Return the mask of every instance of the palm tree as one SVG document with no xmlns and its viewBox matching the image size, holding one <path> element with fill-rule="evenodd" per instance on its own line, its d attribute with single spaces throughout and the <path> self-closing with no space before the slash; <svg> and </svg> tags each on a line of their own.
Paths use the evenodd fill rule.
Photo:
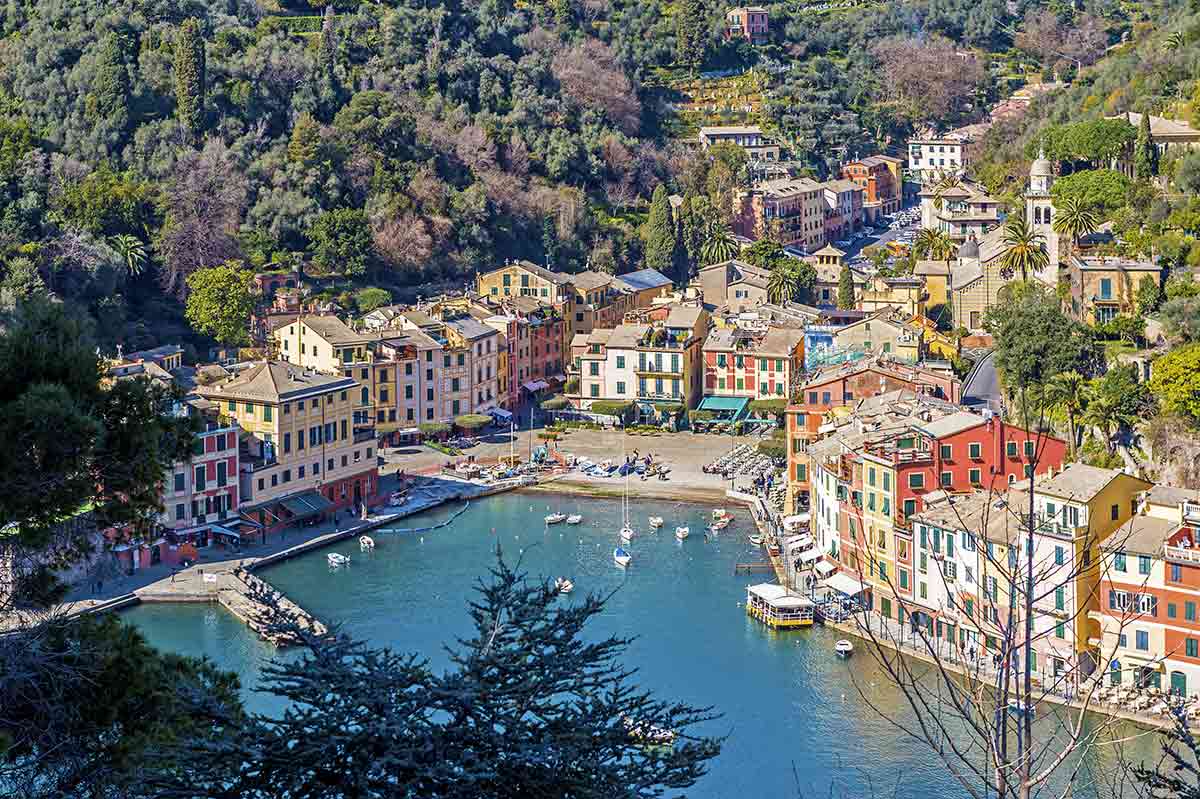
<svg viewBox="0 0 1200 799">
<path fill-rule="evenodd" d="M 767 292 L 768 298 L 772 303 L 779 304 L 793 299 L 797 294 L 799 287 L 798 275 L 792 267 L 784 263 L 780 263 L 773 268 L 769 276 Z"/>
<path fill-rule="evenodd" d="M 947 261 L 954 257 L 957 249 L 953 241 L 948 234 L 942 231 L 936 231 L 928 248 L 928 255 L 929 259 L 939 261 Z"/>
<path fill-rule="evenodd" d="M 1005 223 L 1003 240 L 1005 249 L 1001 259 L 1001 276 L 1008 281 L 1019 271 L 1022 281 L 1027 281 L 1030 274 L 1035 273 L 1048 265 L 1049 259 L 1043 236 L 1030 228 L 1022 216 L 1013 216 Z"/>
<path fill-rule="evenodd" d="M 943 195 L 948 191 L 962 186 L 962 177 L 954 173 L 942 175 L 938 182 L 935 184 L 933 201 L 934 207 L 940 210 L 942 206 L 943 199 Z"/>
<path fill-rule="evenodd" d="M 934 243 L 937 239 L 939 233 L 936 229 L 930 228 L 922 228 L 917 234 L 913 242 L 913 250 L 917 257 L 923 259 L 928 257 Z"/>
<path fill-rule="evenodd" d="M 119 234 L 111 237 L 111 244 L 125 263 L 128 275 L 132 277 L 141 274 L 146 260 L 146 254 L 144 245 L 141 240 L 131 234 Z"/>
<path fill-rule="evenodd" d="M 1078 245 L 1079 239 L 1095 231 L 1099 224 L 1098 214 L 1092 209 L 1085 206 L 1081 199 L 1075 195 L 1065 199 L 1055 211 L 1055 216 L 1052 223 L 1053 232 L 1069 237 L 1072 252 Z"/>
<path fill-rule="evenodd" d="M 704 241 L 701 246 L 701 258 L 704 265 L 719 263 L 732 259 L 739 251 L 740 247 L 726 224 L 719 222 L 714 222 L 708 226 Z"/>
<path fill-rule="evenodd" d="M 1173 52 L 1181 48 L 1185 42 L 1185 38 L 1182 32 L 1178 31 L 1174 31 L 1166 37 L 1162 46 L 1163 51 L 1168 53 Z"/>
<path fill-rule="evenodd" d="M 1086 378 L 1078 372 L 1072 370 L 1055 375 L 1046 385 L 1045 399 L 1054 405 L 1062 407 L 1068 415 L 1069 435 L 1069 450 L 1071 458 L 1074 458 L 1078 439 L 1076 424 L 1078 418 L 1087 406 L 1088 400 L 1088 386 Z"/>
</svg>

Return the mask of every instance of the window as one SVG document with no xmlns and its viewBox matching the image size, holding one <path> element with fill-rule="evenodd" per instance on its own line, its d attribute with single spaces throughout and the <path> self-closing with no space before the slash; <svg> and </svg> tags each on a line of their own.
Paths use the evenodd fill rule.
<svg viewBox="0 0 1200 799">
<path fill-rule="evenodd" d="M 1190 638 L 1185 639 L 1185 650 L 1186 656 L 1194 658 L 1198 656 L 1198 643 L 1197 639 L 1188 637 Z"/>
<path fill-rule="evenodd" d="M 1060 622 L 1055 625 L 1055 637 L 1059 639 L 1065 639 L 1065 624 L 1062 622 Z"/>
<path fill-rule="evenodd" d="M 273 421 L 273 408 L 268 405 L 263 405 L 263 420 L 269 422 Z"/>
<path fill-rule="evenodd" d="M 906 518 L 911 516 L 916 513 L 915 500 L 911 499 L 906 499 L 903 503 L 903 513 Z"/>
<path fill-rule="evenodd" d="M 621 369 L 625 369 L 625 356 L 618 355 L 616 358 L 616 368 Z"/>
<path fill-rule="evenodd" d="M 1135 633 L 1135 649 L 1142 651 L 1148 651 L 1149 647 L 1148 635 L 1148 631 L 1144 630 L 1137 630 Z"/>
<path fill-rule="evenodd" d="M 1174 582 L 1180 582 L 1182 578 L 1181 573 L 1181 565 L 1172 563 L 1170 570 L 1170 580 Z"/>
<path fill-rule="evenodd" d="M 227 485 L 227 463 L 224 461 L 219 461 L 216 466 L 216 480 L 218 488 Z"/>
<path fill-rule="evenodd" d="M 1112 282 L 1111 278 L 1100 278 L 1100 293 L 1099 298 L 1103 300 L 1112 300 Z"/>
<path fill-rule="evenodd" d="M 616 384 L 616 390 L 618 395 L 624 395 L 626 391 L 626 384 L 622 381 L 618 381 Z"/>
<path fill-rule="evenodd" d="M 927 553 L 921 552 L 919 555 L 919 563 L 918 568 L 919 572 L 923 573 L 927 573 Z"/>
<path fill-rule="evenodd" d="M 953 483 L 953 474 L 948 471 L 941 473 L 941 479 L 940 483 L 942 487 L 951 487 Z"/>
<path fill-rule="evenodd" d="M 941 444 L 940 447 L 940 457 L 945 460 L 950 460 L 952 457 L 952 446 L 947 444 Z"/>
<path fill-rule="evenodd" d="M 1149 575 L 1151 570 L 1151 560 L 1150 556 L 1144 555 L 1139 555 L 1138 560 L 1138 570 L 1140 575 Z"/>
<path fill-rule="evenodd" d="M 924 487 L 924 475 L 920 473 L 914 473 L 909 475 L 909 487 L 915 489 L 920 489 Z"/>
<path fill-rule="evenodd" d="M 589 364 L 589 376 L 599 376 L 599 363 L 596 361 L 590 361 Z"/>
<path fill-rule="evenodd" d="M 591 384 L 589 388 L 590 388 L 590 396 L 593 398 L 597 398 L 600 396 L 599 391 L 599 384 Z"/>
<path fill-rule="evenodd" d="M 1065 608 L 1065 589 L 1061 586 L 1055 589 L 1055 609 L 1062 612 Z"/>
<path fill-rule="evenodd" d="M 968 446 L 968 454 L 971 459 L 979 459 L 982 457 L 981 450 L 981 443 L 970 443 Z"/>
<path fill-rule="evenodd" d="M 872 487 L 876 485 L 876 470 L 872 467 L 868 467 L 868 485 Z"/>
<path fill-rule="evenodd" d="M 1177 607 L 1175 603 L 1167 603 L 1167 616 L 1169 619 L 1173 619 L 1177 618 Z"/>
<path fill-rule="evenodd" d="M 1006 453 L 1007 457 L 1012 458 L 1017 458 L 1017 445 L 1015 441 L 1009 441 L 1006 445 Z"/>
<path fill-rule="evenodd" d="M 970 469 L 968 474 L 969 482 L 972 486 L 981 486 L 981 470 L 977 468 Z"/>
<path fill-rule="evenodd" d="M 177 493 L 182 493 L 185 489 L 185 474 L 181 472 L 179 473 L 175 473 L 174 478 L 174 491 Z"/>
<path fill-rule="evenodd" d="M 904 569 L 898 569 L 899 581 L 899 587 L 903 590 L 908 590 L 909 586 L 909 572 Z"/>
<path fill-rule="evenodd" d="M 205 466 L 201 465 L 195 467 L 194 474 L 194 490 L 199 491 L 205 490 L 206 486 L 206 475 Z"/>
<path fill-rule="evenodd" d="M 1126 556 L 1124 552 L 1119 552 L 1114 555 L 1113 567 L 1115 571 L 1122 572 L 1126 572 L 1127 568 L 1126 560 Z"/>
<path fill-rule="evenodd" d="M 1196 604 L 1192 601 L 1187 601 L 1185 604 L 1185 620 L 1194 622 L 1196 619 Z"/>
</svg>

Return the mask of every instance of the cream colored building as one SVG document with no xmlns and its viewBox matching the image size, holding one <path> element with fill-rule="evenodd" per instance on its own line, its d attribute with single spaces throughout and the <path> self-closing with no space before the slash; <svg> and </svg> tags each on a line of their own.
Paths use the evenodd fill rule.
<svg viewBox="0 0 1200 799">
<path fill-rule="evenodd" d="M 352 421 L 358 404 L 360 386 L 355 379 L 341 375 L 330 375 L 276 361 L 258 362 L 216 383 L 198 386 L 195 392 L 216 405 L 222 421 L 236 422 L 241 429 L 241 514 L 270 528 L 304 517 L 373 500 L 378 491 L 374 429 L 367 427 L 356 432 Z"/>
</svg>

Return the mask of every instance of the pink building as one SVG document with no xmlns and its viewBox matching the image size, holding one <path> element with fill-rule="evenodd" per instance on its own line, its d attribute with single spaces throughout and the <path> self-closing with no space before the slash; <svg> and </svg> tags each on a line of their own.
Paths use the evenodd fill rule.
<svg viewBox="0 0 1200 799">
<path fill-rule="evenodd" d="M 743 38 L 755 45 L 766 41 L 769 36 L 769 16 L 766 8 L 757 6 L 734 8 L 726 13 L 726 29 L 725 34 L 727 39 Z"/>
</svg>

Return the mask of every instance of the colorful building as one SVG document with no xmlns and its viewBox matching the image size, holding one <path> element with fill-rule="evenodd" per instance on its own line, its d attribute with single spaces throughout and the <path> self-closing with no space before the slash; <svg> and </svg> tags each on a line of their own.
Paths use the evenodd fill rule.
<svg viewBox="0 0 1200 799">
<path fill-rule="evenodd" d="M 353 377 L 325 374 L 276 361 L 254 363 L 222 381 L 197 387 L 197 393 L 214 404 L 224 425 L 236 423 L 242 431 L 239 443 L 240 478 L 238 487 L 241 514 L 269 532 L 337 510 L 378 502 L 378 479 L 374 429 L 354 430 L 354 417 L 364 387 Z"/>
</svg>

